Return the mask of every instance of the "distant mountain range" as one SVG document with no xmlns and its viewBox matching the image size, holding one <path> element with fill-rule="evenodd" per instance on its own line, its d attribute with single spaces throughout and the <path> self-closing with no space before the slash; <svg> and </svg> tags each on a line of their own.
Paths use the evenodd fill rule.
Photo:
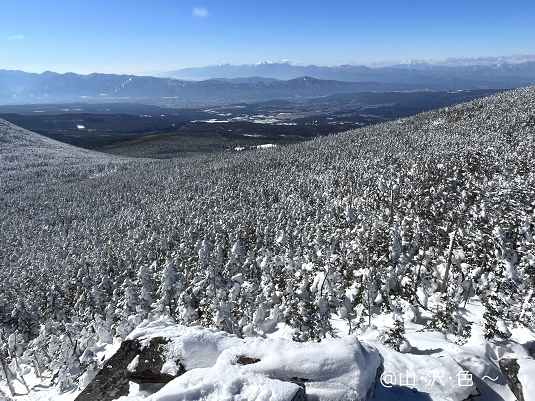
<svg viewBox="0 0 535 401">
<path fill-rule="evenodd" d="M 477 89 L 505 89 L 535 84 L 535 62 L 481 66 L 438 66 L 419 62 L 380 68 L 344 65 L 335 67 L 295 66 L 288 63 L 266 63 L 247 65 L 233 65 L 227 64 L 198 68 L 189 68 L 167 73 L 167 77 L 102 74 L 81 75 L 72 73 L 59 74 L 49 71 L 39 74 L 8 70 L 0 70 L 0 104 L 47 103 L 78 101 L 98 102 L 115 101 L 164 101 L 168 103 L 184 104 L 190 102 L 214 102 L 259 101 L 277 98 L 315 97 L 341 93 L 403 91 Z"/>
<path fill-rule="evenodd" d="M 458 88 L 447 85 L 412 83 L 362 82 L 346 82 L 330 80 L 321 80 L 309 77 L 303 77 L 285 81 L 260 78 L 250 78 L 231 80 L 186 81 L 174 79 L 127 75 L 98 74 L 80 75 L 72 73 L 60 74 L 49 72 L 38 74 L 31 74 L 18 71 L 0 71 L 0 104 L 25 103 L 47 103 L 81 101 L 97 102 L 118 101 L 164 101 L 168 103 L 179 103 L 213 101 L 223 102 L 250 101 L 259 101 L 277 98 L 315 97 L 341 93 L 403 91 L 440 90 Z"/>
<path fill-rule="evenodd" d="M 318 79 L 346 81 L 351 82 L 376 82 L 448 85 L 470 85 L 485 89 L 492 87 L 496 84 L 505 85 L 527 85 L 535 82 L 535 61 L 512 64 L 475 65 L 467 66 L 453 66 L 435 65 L 420 61 L 410 61 L 406 63 L 378 68 L 372 68 L 364 66 L 344 65 L 329 67 L 312 65 L 304 66 L 293 65 L 287 62 L 281 63 L 267 62 L 255 64 L 244 64 L 240 65 L 226 64 L 221 64 L 197 68 L 187 68 L 168 72 L 158 75 L 177 79 L 198 80 L 224 78 L 230 79 L 255 76 L 285 80 L 308 76 Z"/>
</svg>

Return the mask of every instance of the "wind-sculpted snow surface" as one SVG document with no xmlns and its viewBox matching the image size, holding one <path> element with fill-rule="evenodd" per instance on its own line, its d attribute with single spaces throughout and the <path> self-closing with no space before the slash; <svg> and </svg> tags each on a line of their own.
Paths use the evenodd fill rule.
<svg viewBox="0 0 535 401">
<path fill-rule="evenodd" d="M 165 356 L 169 370 L 177 371 L 170 366 L 178 359 L 188 372 L 170 382 L 153 396 L 153 400 L 201 399 L 206 400 L 260 400 L 283 401 L 290 400 L 299 387 L 290 380 L 301 380 L 306 382 L 306 392 L 310 399 L 337 400 L 365 400 L 372 394 L 381 358 L 375 348 L 359 341 L 353 336 L 342 339 L 326 339 L 320 343 L 314 342 L 299 343 L 283 339 L 248 338 L 242 339 L 235 336 L 198 327 L 177 326 L 173 321 L 159 320 L 144 323 L 127 337 L 148 343 L 152 337 L 162 336 L 170 340 Z M 258 362 L 241 366 L 237 361 L 241 357 L 255 358 Z M 136 400 L 136 394 L 122 399 Z"/>
<path fill-rule="evenodd" d="M 338 335 L 375 333 L 373 339 L 397 351 L 415 353 L 412 329 L 438 333 L 453 344 L 470 344 L 476 336 L 490 349 L 500 341 L 533 352 L 530 341 L 518 334 L 534 332 L 535 228 L 535 87 L 528 87 L 399 120 L 291 146 L 178 160 L 130 160 L 100 159 L 75 166 L 64 161 L 38 169 L 41 161 L 26 160 L 22 139 L 9 139 L 10 158 L 0 170 L 0 320 L 13 376 L 24 366 L 48 374 L 58 389 L 72 389 L 79 371 L 101 367 L 100 359 L 90 356 L 96 343 L 110 344 L 112 338 L 123 339 L 147 317 L 168 316 L 184 326 L 200 325 L 245 337 L 281 335 L 300 341 L 325 341 Z M 486 399 L 507 399 L 505 391 L 492 389 Z M 488 354 L 484 363 L 496 365 L 501 356 Z M 388 317 L 389 327 L 373 328 L 382 317 Z"/>
</svg>

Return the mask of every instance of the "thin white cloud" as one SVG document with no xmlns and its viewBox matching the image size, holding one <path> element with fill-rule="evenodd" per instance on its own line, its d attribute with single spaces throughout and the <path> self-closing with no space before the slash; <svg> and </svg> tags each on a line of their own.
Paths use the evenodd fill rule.
<svg viewBox="0 0 535 401">
<path fill-rule="evenodd" d="M 196 17 L 203 18 L 208 16 L 208 10 L 204 7 L 197 7 L 193 9 L 193 15 Z"/>
<path fill-rule="evenodd" d="M 505 56 L 494 56 L 466 57 L 462 56 L 454 57 L 449 57 L 444 60 L 430 59 L 414 59 L 402 61 L 391 61 L 370 63 L 366 63 L 362 65 L 374 68 L 386 67 L 400 64 L 411 64 L 416 65 L 420 64 L 425 65 L 425 64 L 458 67 L 481 66 L 505 64 L 515 64 L 535 61 L 535 53 L 526 53 L 524 54 L 516 54 Z M 351 62 L 350 64 L 355 64 L 357 63 Z"/>
<path fill-rule="evenodd" d="M 17 40 L 24 39 L 24 36 L 22 35 L 14 35 L 9 37 L 8 36 L 8 40 Z"/>
<path fill-rule="evenodd" d="M 493 56 L 485 57 L 450 57 L 443 61 L 431 61 L 432 64 L 448 65 L 453 66 L 487 65 L 509 63 L 513 64 L 531 61 L 535 61 L 535 54 L 515 54 L 513 55 L 507 56 L 491 57 Z"/>
</svg>

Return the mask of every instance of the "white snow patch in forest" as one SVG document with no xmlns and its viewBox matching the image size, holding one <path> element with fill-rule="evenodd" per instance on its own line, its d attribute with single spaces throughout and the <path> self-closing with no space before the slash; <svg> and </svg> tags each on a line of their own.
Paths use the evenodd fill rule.
<svg viewBox="0 0 535 401">
<path fill-rule="evenodd" d="M 104 343 L 112 344 L 113 342 L 113 340 L 111 336 L 108 331 L 105 328 L 101 327 L 99 329 L 98 327 L 97 333 L 100 341 Z"/>
<path fill-rule="evenodd" d="M 438 118 L 430 123 L 431 127 L 433 126 L 437 126 L 442 125 L 446 123 L 446 120 L 442 118 Z"/>
<path fill-rule="evenodd" d="M 193 120 L 190 122 L 195 123 L 201 122 L 204 123 L 227 123 L 230 121 L 228 120 L 222 120 L 214 119 L 210 119 L 208 120 Z"/>
<path fill-rule="evenodd" d="M 526 364 L 524 376 L 519 375 L 522 385 L 530 388 L 535 367 L 531 362 L 530 355 L 524 344 L 532 343 L 535 338 L 529 329 L 522 327 L 511 329 L 511 337 L 507 340 L 486 340 L 483 327 L 484 323 L 483 314 L 485 308 L 479 301 L 471 300 L 462 311 L 465 316 L 476 323 L 472 325 L 472 334 L 464 345 L 456 344 L 451 337 L 435 331 L 422 331 L 424 319 L 416 323 L 405 321 L 406 337 L 413 347 L 408 354 L 401 354 L 377 342 L 381 338 L 381 334 L 393 326 L 391 316 L 387 314 L 374 315 L 370 326 L 360 331 L 359 338 L 377 347 L 384 359 L 384 371 L 392 372 L 397 384 L 390 389 L 380 385 L 376 387 L 375 400 L 420 399 L 417 394 L 411 392 L 410 387 L 429 395 L 431 400 L 464 400 L 474 390 L 474 386 L 460 386 L 460 382 L 467 385 L 470 381 L 461 381 L 464 376 L 471 375 L 473 383 L 481 395 L 473 400 L 492 401 L 515 401 L 515 397 L 510 390 L 504 377 L 499 368 L 499 359 L 504 358 L 518 358 L 522 370 L 522 363 Z M 333 322 L 341 335 L 347 335 L 348 327 L 341 319 Z M 444 386 L 436 382 L 432 387 L 428 385 L 434 374 L 439 376 L 444 372 L 443 378 Z M 401 381 L 407 382 L 408 375 L 415 374 L 415 385 L 399 385 Z M 492 382 L 489 377 L 498 379 Z"/>
</svg>

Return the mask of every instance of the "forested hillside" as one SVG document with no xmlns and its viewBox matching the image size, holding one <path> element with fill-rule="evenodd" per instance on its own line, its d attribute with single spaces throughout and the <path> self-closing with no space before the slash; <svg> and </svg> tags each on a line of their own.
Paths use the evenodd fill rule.
<svg viewBox="0 0 535 401">
<path fill-rule="evenodd" d="M 266 335 L 281 321 L 294 330 L 294 341 L 319 340 L 341 334 L 332 324 L 333 317 L 347 320 L 347 332 L 356 333 L 370 323 L 373 315 L 392 314 L 396 328 L 382 338 L 387 346 L 404 351 L 403 326 L 427 313 L 426 330 L 443 332 L 449 340 L 461 344 L 468 340 L 474 323 L 459 311 L 473 298 L 484 306 L 484 333 L 488 340 L 508 338 L 517 325 L 534 331 L 535 229 L 535 87 L 528 87 L 399 120 L 284 147 L 175 160 L 117 159 L 43 140 L 6 122 L 0 122 L 0 323 L 8 363 L 57 372 L 55 384 L 67 389 L 76 378 L 71 367 L 96 366 L 99 362 L 87 356 L 87 349 L 112 337 L 124 338 L 147 316 L 170 315 L 177 323 L 217 328 L 241 336 Z M 40 153 L 44 143 L 55 151 Z"/>
</svg>

